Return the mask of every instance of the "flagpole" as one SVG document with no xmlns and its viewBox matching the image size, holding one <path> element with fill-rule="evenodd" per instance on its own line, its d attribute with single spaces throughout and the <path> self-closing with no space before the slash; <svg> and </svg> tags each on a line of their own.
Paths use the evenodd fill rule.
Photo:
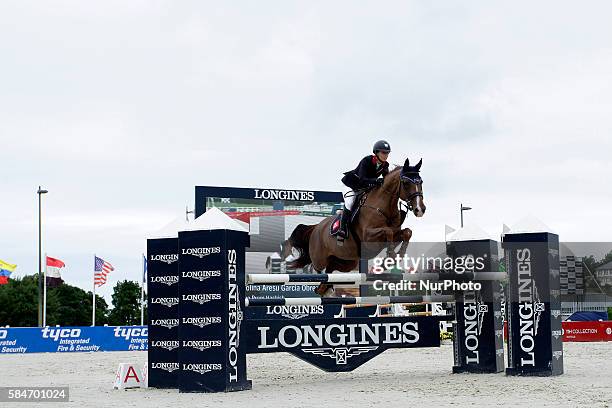
<svg viewBox="0 0 612 408">
<path fill-rule="evenodd" d="M 141 283 L 141 300 L 140 298 L 141 314 L 140 325 L 143 326 L 144 324 L 144 293 L 145 273 L 145 260 L 144 255 L 143 253 L 141 258 L 142 268 L 142 273 L 143 275 Z"/>
<path fill-rule="evenodd" d="M 43 306 L 42 327 L 46 327 L 46 311 L 47 289 L 47 284 L 46 280 L 47 274 L 47 253 L 45 253 L 44 257 L 45 267 L 44 265 L 43 286 Z"/>
<path fill-rule="evenodd" d="M 96 287 L 95 282 L 95 268 L 96 256 L 94 253 L 94 267 L 93 282 L 93 286 L 92 305 L 92 326 L 95 326 L 95 291 Z"/>
</svg>

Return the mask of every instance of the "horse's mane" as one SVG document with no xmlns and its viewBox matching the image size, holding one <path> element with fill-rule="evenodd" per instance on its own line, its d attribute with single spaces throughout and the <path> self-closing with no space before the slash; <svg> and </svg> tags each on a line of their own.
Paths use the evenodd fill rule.
<svg viewBox="0 0 612 408">
<path fill-rule="evenodd" d="M 400 170 L 404 167 L 401 165 L 400 165 L 393 163 L 394 168 L 390 170 L 389 173 L 392 173 L 398 171 L 402 171 Z"/>
</svg>

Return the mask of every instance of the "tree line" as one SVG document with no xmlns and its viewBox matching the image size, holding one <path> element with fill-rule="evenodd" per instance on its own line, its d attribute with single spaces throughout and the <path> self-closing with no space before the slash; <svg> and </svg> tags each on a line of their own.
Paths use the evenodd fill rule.
<svg viewBox="0 0 612 408">
<path fill-rule="evenodd" d="M 8 284 L 0 286 L 0 326 L 23 327 L 36 327 L 38 323 L 38 275 L 27 275 L 21 278 L 9 279 Z M 90 326 L 92 314 L 92 292 L 62 282 L 58 287 L 47 287 L 47 304 L 46 321 L 48 326 Z M 103 297 L 96 295 L 96 325 L 140 325 L 140 302 L 141 290 L 139 284 L 132 281 L 125 280 L 117 283 L 113 289 L 111 309 Z M 145 306 L 145 324 L 147 324 L 146 304 Z"/>
</svg>

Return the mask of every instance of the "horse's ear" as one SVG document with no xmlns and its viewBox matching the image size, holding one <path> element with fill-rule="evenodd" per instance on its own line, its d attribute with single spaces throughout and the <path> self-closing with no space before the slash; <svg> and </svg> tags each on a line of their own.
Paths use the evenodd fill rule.
<svg viewBox="0 0 612 408">
<path fill-rule="evenodd" d="M 404 166 L 402 166 L 406 169 L 408 169 L 409 165 L 410 167 L 409 159 L 408 157 L 405 161 Z"/>
<path fill-rule="evenodd" d="M 420 169 L 422 164 L 422 157 L 415 167 L 415 169 L 417 172 L 421 170 Z"/>
</svg>

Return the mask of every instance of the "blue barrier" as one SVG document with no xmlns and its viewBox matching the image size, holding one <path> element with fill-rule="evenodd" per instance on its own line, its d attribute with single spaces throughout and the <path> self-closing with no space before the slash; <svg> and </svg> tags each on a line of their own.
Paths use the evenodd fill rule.
<svg viewBox="0 0 612 408">
<path fill-rule="evenodd" d="M 148 349 L 148 326 L 98 326 L 94 327 L 84 326 L 78 327 L 13 328 L 0 328 L 0 354 L 51 352 L 82 352 L 105 351 L 143 351 Z"/>
</svg>

